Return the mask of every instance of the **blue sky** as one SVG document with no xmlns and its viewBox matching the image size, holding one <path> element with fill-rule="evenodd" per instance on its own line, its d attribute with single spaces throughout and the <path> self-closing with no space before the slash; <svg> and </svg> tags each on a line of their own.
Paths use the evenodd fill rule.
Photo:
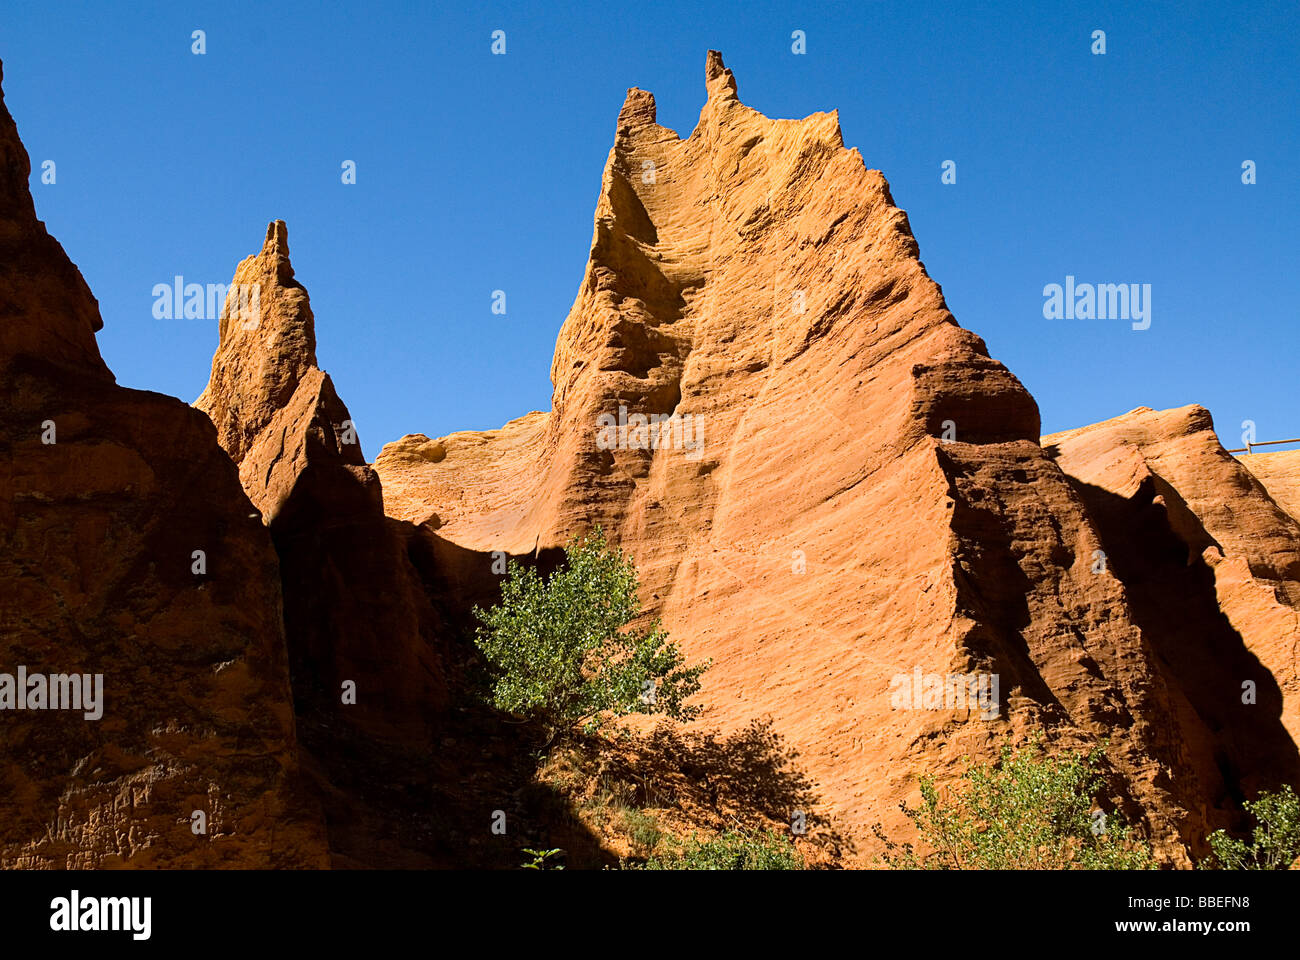
<svg viewBox="0 0 1300 960">
<path fill-rule="evenodd" d="M 320 359 L 356 419 L 367 456 L 404 433 L 490 428 L 550 402 L 549 366 L 556 336 L 582 278 L 602 169 L 626 87 L 653 90 L 662 123 L 687 136 L 703 104 L 705 50 L 721 49 L 745 103 L 774 118 L 839 108 L 845 141 L 885 174 L 959 323 L 977 332 L 1038 398 L 1045 432 L 1091 423 L 1140 406 L 1207 405 L 1229 446 L 1239 446 L 1241 420 L 1254 419 L 1260 440 L 1300 436 L 1295 394 L 1300 285 L 1296 223 L 1300 208 L 1300 4 L 713 3 L 445 5 L 429 3 L 76 3 L 5 0 L 0 19 L 5 98 L 33 160 L 36 209 L 85 275 L 105 316 L 100 348 L 122 384 L 194 399 L 205 385 L 217 335 L 215 321 L 154 319 L 152 286 L 172 279 L 228 283 L 237 262 L 259 248 L 268 220 L 287 220 L 296 275 L 311 293 Z M 1042 288 L 1069 275 L 1081 282 L 1152 284 L 1152 327 L 1136 332 L 1123 320 L 1044 320 Z M 491 313 L 492 290 L 507 291 L 507 315 Z M 507 55 L 490 54 L 494 29 L 506 30 Z M 340 183 L 342 161 L 357 162 L 357 184 Z M 941 163 L 956 160 L 957 184 L 941 184 Z M 40 163 L 55 160 L 57 183 L 40 183 Z M 206 54 L 191 54 L 192 30 L 206 31 Z M 1090 53 L 1094 29 L 1106 31 L 1106 55 Z M 1257 184 L 1241 184 L 1242 161 L 1256 162 Z M 805 31 L 807 54 L 791 53 L 792 31 Z"/>
</svg>

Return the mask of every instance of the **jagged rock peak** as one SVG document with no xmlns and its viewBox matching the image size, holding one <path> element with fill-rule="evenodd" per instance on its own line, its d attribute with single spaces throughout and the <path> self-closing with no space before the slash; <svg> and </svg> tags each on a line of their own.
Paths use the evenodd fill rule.
<svg viewBox="0 0 1300 960">
<path fill-rule="evenodd" d="M 655 123 L 657 118 L 655 97 L 651 92 L 632 87 L 627 90 L 627 96 L 618 116 L 618 124 L 620 128 L 627 126 L 636 126 Z"/>
<path fill-rule="evenodd" d="M 268 224 L 265 241 L 259 257 L 273 259 L 277 266 L 277 275 L 282 282 L 293 279 L 294 273 L 290 260 L 287 225 L 285 221 L 277 219 Z"/>
<path fill-rule="evenodd" d="M 296 280 L 290 260 L 286 224 L 281 219 L 270 222 L 260 253 L 245 258 L 237 267 L 219 324 L 219 346 L 214 356 L 209 384 L 194 405 L 211 416 L 222 444 L 238 464 L 257 435 L 288 402 L 305 376 L 316 367 L 316 344 L 313 315 L 306 289 Z"/>
<path fill-rule="evenodd" d="M 737 85 L 732 71 L 725 67 L 721 53 L 715 50 L 708 50 L 706 58 L 706 83 L 709 99 L 717 95 L 725 96 L 728 92 L 734 99 L 737 92 Z"/>
<path fill-rule="evenodd" d="M 899 832 L 911 828 L 898 804 L 914 802 L 918 774 L 955 767 L 963 755 L 995 756 L 1002 738 L 1041 728 L 1052 744 L 1085 743 L 1113 730 L 1118 789 L 1138 807 L 1163 861 L 1185 863 L 1184 838 L 1205 836 L 1226 818 L 1212 803 L 1236 788 L 1214 765 L 1215 737 L 1147 641 L 1124 583 L 1091 569 L 1104 540 L 1075 487 L 1039 443 L 1040 418 L 1033 398 L 975 334 L 958 327 L 883 176 L 844 144 L 835 112 L 774 120 L 741 103 L 720 53 L 706 59 L 707 102 L 688 138 L 658 126 L 621 126 L 602 175 L 587 266 L 555 346 L 552 409 L 514 419 L 496 431 L 403 439 L 375 460 L 389 510 L 403 521 L 439 520 L 437 539 L 468 558 L 466 581 L 488 595 L 492 552 L 541 557 L 598 522 L 636 564 L 646 605 L 693 659 L 714 658 L 709 689 L 711 721 L 732 732 L 765 715 L 788 737 L 837 818 L 868 856 L 874 821 Z M 917 669 L 996 677 L 1008 699 L 983 716 L 897 708 L 885 691 Z M 1274 722 L 1266 746 L 1247 754 L 1284 773 L 1289 769 Z M 683 428 L 665 440 L 640 434 L 631 418 Z M 1249 608 L 1273 619 L 1284 615 L 1271 594 Z M 640 119 L 648 102 L 634 93 L 621 117 Z"/>
</svg>

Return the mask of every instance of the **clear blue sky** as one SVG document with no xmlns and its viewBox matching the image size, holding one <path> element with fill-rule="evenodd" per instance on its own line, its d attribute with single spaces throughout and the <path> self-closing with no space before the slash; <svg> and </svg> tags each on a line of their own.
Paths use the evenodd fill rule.
<svg viewBox="0 0 1300 960">
<path fill-rule="evenodd" d="M 84 273 L 105 316 L 100 348 L 122 384 L 194 399 L 205 384 L 217 335 L 215 322 L 153 319 L 151 288 L 179 273 L 196 282 L 228 282 L 238 261 L 259 248 L 268 220 L 286 219 L 296 274 L 312 295 L 321 361 L 354 414 L 367 455 L 404 433 L 491 428 L 533 409 L 548 409 L 553 342 L 582 277 L 602 169 L 627 86 L 654 91 L 661 122 L 687 136 L 703 103 L 705 50 L 721 49 L 746 103 L 774 118 L 839 108 L 845 142 L 886 175 L 960 324 L 978 332 L 1039 400 L 1045 433 L 1107 418 L 1137 406 L 1208 405 L 1229 446 L 1238 446 L 1241 419 L 1255 419 L 1261 439 L 1300 436 L 1296 397 L 1300 287 L 1297 224 L 1300 207 L 1300 7 L 1295 3 L 724 3 L 559 4 L 62 2 L 5 0 L 0 19 L 5 96 L 33 161 L 36 210 Z M 1138 333 L 1122 320 L 1044 320 L 1042 288 L 1070 274 L 1080 281 L 1152 284 L 1152 328 Z M 57 184 L 40 184 L 40 162 L 57 161 Z M 507 291 L 507 316 L 490 312 L 492 290 Z M 507 55 L 490 54 L 490 34 L 506 30 Z M 1092 30 L 1106 30 L 1107 54 L 1090 54 Z M 942 161 L 957 161 L 957 185 L 940 183 Z M 357 162 L 357 185 L 340 183 L 342 161 Z M 1241 184 L 1242 161 L 1256 161 L 1258 184 Z M 206 55 L 191 54 L 192 30 L 206 30 Z M 791 53 L 793 30 L 806 31 L 807 54 Z"/>
</svg>

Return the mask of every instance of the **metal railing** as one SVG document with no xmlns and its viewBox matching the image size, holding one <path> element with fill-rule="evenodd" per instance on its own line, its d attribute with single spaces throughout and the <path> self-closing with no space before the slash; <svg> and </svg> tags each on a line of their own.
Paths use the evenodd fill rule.
<svg viewBox="0 0 1300 960">
<path fill-rule="evenodd" d="M 1279 440 L 1248 443 L 1245 448 L 1230 449 L 1226 451 L 1231 454 L 1240 453 L 1245 453 L 1249 454 L 1253 453 L 1255 447 L 1274 445 L 1300 443 L 1300 437 L 1293 439 Z"/>
</svg>

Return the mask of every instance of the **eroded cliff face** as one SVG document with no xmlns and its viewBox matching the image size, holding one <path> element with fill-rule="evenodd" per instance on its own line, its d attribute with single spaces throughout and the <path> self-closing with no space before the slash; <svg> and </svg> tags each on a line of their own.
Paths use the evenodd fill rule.
<svg viewBox="0 0 1300 960">
<path fill-rule="evenodd" d="M 87 720 L 85 709 L 15 709 L 11 701 L 0 712 L 0 867 L 316 867 L 328 864 L 321 810 L 302 788 L 285 651 L 277 556 L 207 418 L 176 399 L 117 386 L 99 353 L 94 334 L 102 325 L 97 305 L 79 272 L 36 216 L 28 185 L 30 162 L 0 97 L 0 542 L 0 674 L 102 674 L 101 717 Z M 206 818 L 206 833 L 192 830 L 196 810 Z M 35 687 L 18 692 L 34 704 Z"/>
<path fill-rule="evenodd" d="M 270 223 L 261 251 L 239 263 L 220 323 L 220 337 L 208 386 L 195 404 L 215 422 L 221 442 L 238 466 L 240 481 L 270 530 L 279 555 L 285 602 L 285 622 L 295 695 L 300 710 L 354 722 L 375 733 L 411 739 L 426 735 L 428 721 L 446 705 L 446 685 L 435 647 L 440 624 L 408 553 L 415 527 L 385 518 L 380 480 L 367 464 L 349 413 L 329 377 L 316 366 L 314 321 L 307 292 L 294 277 L 285 222 Z"/>
<path fill-rule="evenodd" d="M 638 564 L 645 601 L 692 658 L 714 658 L 705 682 L 706 722 L 731 730 L 765 714 L 797 747 L 831 814 L 867 852 L 872 822 L 905 835 L 898 801 L 916 798 L 918 776 L 957 774 L 963 755 L 990 756 L 1001 738 L 1042 730 L 1049 746 L 1089 746 L 1109 737 L 1116 799 L 1128 815 L 1144 818 L 1162 857 L 1186 865 L 1184 846 L 1233 818 L 1244 771 L 1215 766 L 1212 732 L 1150 640 L 1122 579 L 1093 569 L 1104 539 L 1078 490 L 1040 445 L 1037 405 L 1020 384 L 951 314 L 882 175 L 843 145 L 835 114 L 772 121 L 739 102 L 735 78 L 713 51 L 706 62 L 707 104 L 688 139 L 657 124 L 652 94 L 629 90 L 603 176 L 587 270 L 556 344 L 552 407 L 484 433 L 414 434 L 386 446 L 376 460 L 390 515 L 432 528 L 471 557 L 488 580 L 492 551 L 539 556 L 600 523 Z M 921 674 L 997 675 L 1000 704 L 987 716 L 966 706 L 910 710 L 894 697 L 899 680 Z M 1243 763 L 1272 761 L 1263 747 Z"/>
<path fill-rule="evenodd" d="M 1143 407 L 1102 423 L 1045 437 L 1042 442 L 1068 474 L 1100 526 L 1108 563 L 1128 590 L 1135 615 L 1192 704 L 1214 734 L 1214 758 L 1249 794 L 1300 778 L 1295 745 L 1300 739 L 1300 526 L 1250 471 L 1219 444 L 1209 411 L 1194 405 L 1162 412 Z"/>
</svg>

